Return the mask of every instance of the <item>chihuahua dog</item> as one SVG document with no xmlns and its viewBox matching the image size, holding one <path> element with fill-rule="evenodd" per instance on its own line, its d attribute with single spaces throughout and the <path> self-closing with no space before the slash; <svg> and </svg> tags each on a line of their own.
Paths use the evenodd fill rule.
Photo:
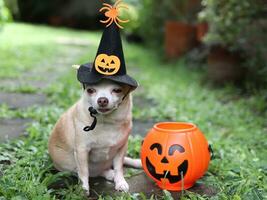
<svg viewBox="0 0 267 200">
<path fill-rule="evenodd" d="M 141 168 L 141 161 L 138 159 L 132 159 L 125 156 L 127 149 L 128 137 L 131 131 L 132 125 L 132 99 L 131 94 L 128 94 L 130 90 L 129 86 L 124 85 L 120 85 L 114 82 L 105 80 L 95 85 L 87 85 L 79 101 L 74 104 L 71 108 L 60 117 L 52 131 L 49 141 L 49 153 L 56 168 L 61 171 L 69 171 L 77 173 L 83 188 L 89 196 L 89 177 L 102 176 L 108 180 L 114 181 L 116 190 L 126 192 L 128 191 L 129 187 L 123 175 L 123 164 L 137 168 Z M 86 132 L 82 129 L 86 126 L 93 123 L 93 118 L 88 111 L 88 107 L 93 107 L 97 112 L 97 125 L 93 130 Z"/>
</svg>

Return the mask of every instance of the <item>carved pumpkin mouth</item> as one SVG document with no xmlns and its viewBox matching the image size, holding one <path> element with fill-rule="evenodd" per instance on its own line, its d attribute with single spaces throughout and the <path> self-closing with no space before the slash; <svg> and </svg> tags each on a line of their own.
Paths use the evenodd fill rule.
<svg viewBox="0 0 267 200">
<path fill-rule="evenodd" d="M 183 171 L 183 177 L 185 176 L 188 168 L 188 160 L 184 160 L 182 164 L 177 167 L 177 174 L 179 175 L 172 175 L 165 170 L 163 173 L 164 174 L 160 174 L 156 173 L 155 167 L 153 165 L 149 160 L 150 159 L 146 158 L 146 165 L 149 172 L 153 177 L 160 181 L 160 180 L 165 178 L 168 179 L 171 184 L 178 182 L 182 179 L 181 171 L 182 173 Z"/>
<path fill-rule="evenodd" d="M 103 72 L 107 72 L 111 73 L 114 72 L 115 68 L 106 68 L 98 66 L 99 69 Z"/>
</svg>

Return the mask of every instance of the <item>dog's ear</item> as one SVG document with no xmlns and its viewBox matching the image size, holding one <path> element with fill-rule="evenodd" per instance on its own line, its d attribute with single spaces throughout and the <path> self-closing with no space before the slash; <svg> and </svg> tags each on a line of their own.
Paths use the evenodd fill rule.
<svg viewBox="0 0 267 200">
<path fill-rule="evenodd" d="M 122 86 L 123 94 L 126 95 L 130 93 L 131 91 L 131 87 L 129 85 L 123 84 L 124 85 L 120 85 Z"/>
<path fill-rule="evenodd" d="M 80 65 L 72 65 L 72 69 L 73 68 L 77 70 L 80 68 Z"/>
</svg>

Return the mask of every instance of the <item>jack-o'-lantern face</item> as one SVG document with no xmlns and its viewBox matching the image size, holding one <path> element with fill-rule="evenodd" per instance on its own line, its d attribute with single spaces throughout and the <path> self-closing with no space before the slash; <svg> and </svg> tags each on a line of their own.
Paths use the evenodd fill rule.
<svg viewBox="0 0 267 200">
<path fill-rule="evenodd" d="M 208 149 L 208 143 L 205 137 L 201 132 L 194 124 L 182 122 L 162 122 L 154 125 L 152 129 L 149 131 L 142 144 L 140 155 L 143 167 L 146 174 L 155 181 L 160 188 L 169 190 L 178 191 L 192 187 L 196 180 L 203 176 L 208 167 L 210 159 L 210 153 Z"/>
<path fill-rule="evenodd" d="M 108 56 L 107 54 L 100 54 L 96 57 L 95 64 L 95 68 L 100 74 L 107 75 L 113 75 L 117 73 L 119 71 L 121 63 L 119 58 L 116 56 L 112 55 Z"/>
<path fill-rule="evenodd" d="M 151 176 L 158 180 L 159 181 L 168 180 L 170 184 L 173 184 L 178 182 L 186 175 L 188 167 L 188 160 L 184 158 L 182 161 L 176 159 L 176 155 L 178 154 L 182 154 L 186 153 L 184 147 L 178 144 L 173 144 L 166 149 L 165 152 L 165 156 L 163 146 L 159 143 L 153 143 L 150 147 L 150 152 L 146 157 L 145 162 L 147 169 Z M 180 157 L 185 157 L 182 155 L 180 155 Z"/>
</svg>

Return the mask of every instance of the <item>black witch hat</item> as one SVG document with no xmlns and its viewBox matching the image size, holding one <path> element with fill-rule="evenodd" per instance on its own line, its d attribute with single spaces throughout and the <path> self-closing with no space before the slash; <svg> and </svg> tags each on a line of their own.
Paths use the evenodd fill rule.
<svg viewBox="0 0 267 200">
<path fill-rule="evenodd" d="M 77 77 L 80 82 L 84 84 L 96 84 L 104 79 L 111 80 L 121 84 L 125 84 L 130 86 L 133 91 L 138 85 L 135 79 L 134 79 L 127 74 L 120 33 L 120 28 L 122 28 L 118 22 L 127 22 L 127 20 L 121 20 L 118 16 L 118 7 L 125 7 L 125 5 L 119 5 L 120 1 L 116 1 L 118 2 L 113 6 L 103 3 L 104 7 L 100 11 L 107 9 L 105 16 L 109 18 L 105 21 L 100 22 L 108 23 L 103 33 L 95 59 L 93 63 L 88 63 L 84 64 L 79 67 Z"/>
</svg>

